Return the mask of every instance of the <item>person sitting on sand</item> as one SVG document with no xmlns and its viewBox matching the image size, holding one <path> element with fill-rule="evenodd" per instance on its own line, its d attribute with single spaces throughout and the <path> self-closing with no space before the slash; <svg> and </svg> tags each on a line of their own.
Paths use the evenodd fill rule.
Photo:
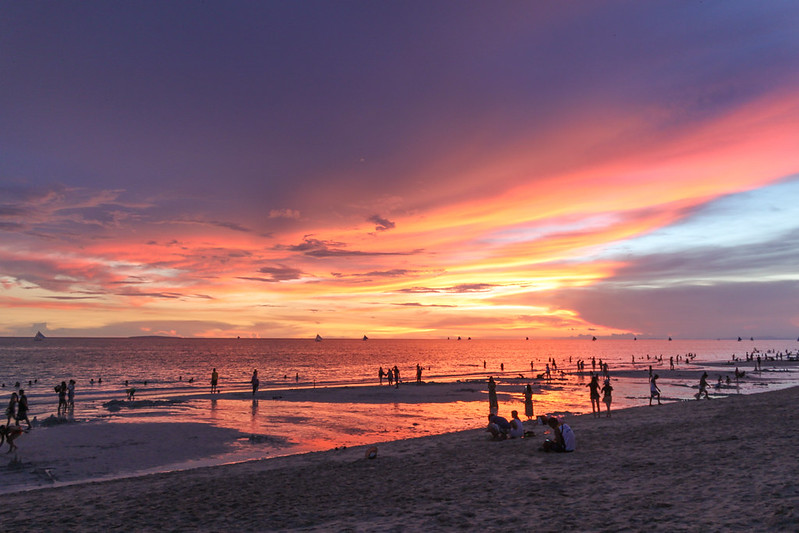
<svg viewBox="0 0 799 533">
<path fill-rule="evenodd" d="M 508 434 L 510 438 L 522 438 L 524 435 L 524 429 L 522 421 L 519 419 L 518 412 L 514 409 L 511 413 L 512 417 L 510 421 L 510 429 Z"/>
<path fill-rule="evenodd" d="M 660 390 L 656 382 L 659 377 L 658 374 L 654 374 L 650 380 L 650 395 L 649 404 L 651 407 L 653 398 L 657 398 L 658 405 L 661 405 L 660 396 Z"/>
<path fill-rule="evenodd" d="M 545 440 L 539 451 L 563 453 L 572 452 L 576 450 L 576 438 L 570 427 L 564 423 L 559 423 L 558 419 L 554 417 L 550 417 L 547 422 L 553 432 L 553 438 Z"/>
<path fill-rule="evenodd" d="M 506 439 L 511 428 L 510 424 L 505 418 L 495 414 L 489 414 L 488 417 L 489 423 L 487 429 L 487 431 L 491 433 L 494 440 L 502 440 Z"/>
</svg>

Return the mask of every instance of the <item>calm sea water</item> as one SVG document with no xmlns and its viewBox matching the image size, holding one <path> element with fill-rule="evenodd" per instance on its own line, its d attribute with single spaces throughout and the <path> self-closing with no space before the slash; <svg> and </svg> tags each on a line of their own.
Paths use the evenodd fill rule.
<svg viewBox="0 0 799 533">
<path fill-rule="evenodd" d="M 713 383 L 717 373 L 735 368 L 717 365 L 756 350 L 762 354 L 797 353 L 797 341 L 634 340 L 371 340 L 237 339 L 184 339 L 162 338 L 109 339 L 49 338 L 39 342 L 26 338 L 0 338 L 0 402 L 5 402 L 18 381 L 30 397 L 31 413 L 41 421 L 57 411 L 57 396 L 52 388 L 63 380 L 77 380 L 76 419 L 104 418 L 119 421 L 192 421 L 233 428 L 255 437 L 241 442 L 237 450 L 241 457 L 265 457 L 454 431 L 483 426 L 487 407 L 485 402 L 455 402 L 444 404 L 335 404 L 280 401 L 279 391 L 288 387 L 356 386 L 376 383 L 378 368 L 397 365 L 404 380 L 414 381 L 416 363 L 424 366 L 424 381 L 467 383 L 483 391 L 483 381 L 492 374 L 500 385 L 502 414 L 514 409 L 523 411 L 521 390 L 528 381 L 535 384 L 536 413 L 590 412 L 585 376 L 574 375 L 577 359 L 585 360 L 590 371 L 592 358 L 608 362 L 614 379 L 614 408 L 648 404 L 647 374 L 631 376 L 625 371 L 646 369 L 650 364 L 663 375 L 659 383 L 666 401 L 690 399 L 703 369 L 707 368 Z M 766 371 L 736 387 L 725 387 L 712 392 L 717 395 L 746 393 L 797 384 L 797 372 L 763 365 Z M 257 368 L 268 401 L 207 397 L 211 368 L 218 368 L 222 392 L 247 391 L 252 370 Z M 548 386 L 534 379 L 551 357 L 566 374 Z M 147 400 L 135 408 L 110 409 L 108 401 L 124 399 L 126 386 L 136 387 L 136 399 Z M 668 378 L 668 358 L 697 353 L 693 364 L 677 364 L 682 376 Z M 743 369 L 751 372 L 753 363 L 737 363 Z M 181 402 L 161 401 L 181 396 Z"/>
</svg>

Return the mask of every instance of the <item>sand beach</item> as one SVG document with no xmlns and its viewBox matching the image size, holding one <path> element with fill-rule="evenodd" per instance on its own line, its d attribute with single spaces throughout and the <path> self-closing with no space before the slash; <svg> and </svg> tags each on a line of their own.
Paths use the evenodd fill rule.
<svg viewBox="0 0 799 533">
<path fill-rule="evenodd" d="M 8 491 L 16 466 L 3 467 L 5 516 L 2 531 L 429 531 L 433 530 L 494 531 L 510 529 L 548 531 L 794 531 L 799 520 L 799 465 L 797 457 L 799 387 L 784 390 L 698 401 L 682 401 L 615 411 L 610 418 L 582 415 L 565 418 L 577 435 L 577 451 L 570 454 L 548 454 L 537 451 L 544 436 L 544 426 L 531 426 L 534 437 L 496 442 L 482 428 L 377 444 L 377 457 L 366 458 L 367 445 L 242 463 L 126 477 L 123 472 L 154 466 L 147 458 L 156 457 L 155 463 L 201 459 L 246 436 L 202 425 L 124 424 L 67 424 L 35 429 L 18 441 L 27 453 L 63 455 L 67 449 L 75 469 L 89 468 L 95 477 L 123 475 L 118 479 L 70 484 L 68 478 L 49 482 L 41 471 L 43 489 Z"/>
</svg>

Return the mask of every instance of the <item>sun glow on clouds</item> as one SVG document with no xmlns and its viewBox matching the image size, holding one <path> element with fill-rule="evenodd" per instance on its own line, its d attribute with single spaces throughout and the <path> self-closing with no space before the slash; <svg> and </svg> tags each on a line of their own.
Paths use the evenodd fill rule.
<svg viewBox="0 0 799 533">
<path fill-rule="evenodd" d="M 172 140 L 134 146 L 149 162 L 133 169 L 158 187 L 144 191 L 107 186 L 0 184 L 0 302 L 6 311 L 0 334 L 29 334 L 30 325 L 46 322 L 53 333 L 78 336 L 92 332 L 163 332 L 185 336 L 554 336 L 634 333 L 595 309 L 578 310 L 575 299 L 559 298 L 612 285 L 614 289 L 795 281 L 795 253 L 799 225 L 789 200 L 799 197 L 799 92 L 792 77 L 754 91 L 745 58 L 728 58 L 730 73 L 715 66 L 735 34 L 734 50 L 758 51 L 757 32 L 739 44 L 736 31 L 717 41 L 680 25 L 684 38 L 668 43 L 671 31 L 655 31 L 665 46 L 651 52 L 658 79 L 647 79 L 649 55 L 629 52 L 639 27 L 607 36 L 597 26 L 570 43 L 578 53 L 567 77 L 560 56 L 553 65 L 540 48 L 548 33 L 516 29 L 492 44 L 498 52 L 488 71 L 472 55 L 458 53 L 453 66 L 430 88 L 437 101 L 407 101 L 397 92 L 393 69 L 388 91 L 376 80 L 359 78 L 368 92 L 357 94 L 359 116 L 346 118 L 312 107 L 320 95 L 308 91 L 308 78 L 294 79 L 306 97 L 301 102 L 277 92 L 296 116 L 273 131 L 261 125 L 279 119 L 283 105 L 226 108 L 221 87 L 203 97 L 219 105 L 220 131 L 230 131 L 231 140 L 211 143 L 218 148 L 221 168 L 191 182 L 206 169 L 190 166 L 195 158 L 215 166 L 207 144 L 171 123 L 185 161 L 170 161 L 162 151 Z M 682 57 L 704 58 L 718 77 L 703 84 L 695 63 L 683 64 Z M 91 162 L 80 171 L 100 173 L 106 154 L 90 150 L 77 156 Z M 326 106 L 350 109 L 337 84 L 324 91 Z M 537 36 L 526 58 L 539 67 L 528 73 L 516 63 L 530 34 Z M 381 114 L 387 99 L 411 117 Z M 774 52 L 782 41 L 758 18 Z M 56 160 L 68 183 L 70 160 Z M 259 125 L 251 130 L 241 117 L 253 114 Z M 635 10 L 658 16 L 672 7 Z M 622 57 L 603 56 L 600 41 Z M 596 86 L 582 88 L 576 81 L 596 78 Z M 452 89 L 471 79 L 461 98 Z M 776 64 L 790 72 L 792 57 Z M 501 42 L 517 43 L 503 56 Z M 254 91 L 274 89 L 272 79 Z M 508 85 L 491 85 L 492 74 Z M 271 154 L 265 161 L 247 151 Z M 226 160 L 225 147 L 237 145 Z"/>
<path fill-rule="evenodd" d="M 545 176 L 491 195 L 436 207 L 408 216 L 365 216 L 360 224 L 348 227 L 321 226 L 288 233 L 263 236 L 240 230 L 238 223 L 203 225 L 164 221 L 149 227 L 144 243 L 137 233 L 83 242 L 79 251 L 60 250 L 57 244 L 42 252 L 0 245 L 3 260 L 36 267 L 4 279 L 9 307 L 41 310 L 53 328 L 97 324 L 97 311 L 117 308 L 115 316 L 135 320 L 145 308 L 153 318 L 173 322 L 175 314 L 190 313 L 194 319 L 230 323 L 230 328 L 203 329 L 195 334 L 308 335 L 331 329 L 339 335 L 356 336 L 365 330 L 392 335 L 458 334 L 458 325 L 489 336 L 522 329 L 542 336 L 597 328 L 569 310 L 534 305 L 536 292 L 591 285 L 612 276 L 626 264 L 613 250 L 644 254 L 666 249 L 678 250 L 697 242 L 698 234 L 726 225 L 726 221 L 679 222 L 697 213 L 708 200 L 768 183 L 799 166 L 799 157 L 788 146 L 790 120 L 766 121 L 775 111 L 772 107 L 723 119 L 698 132 L 658 145 L 652 150 L 555 176 Z M 484 181 L 490 181 L 492 174 L 522 174 L 534 165 L 522 154 L 493 166 L 486 162 Z M 756 231 L 738 233 L 738 239 L 758 239 L 766 229 L 762 223 Z M 527 306 L 502 304 L 504 299 L 526 295 Z M 725 131 L 749 127 L 752 135 L 731 138 Z M 797 119 L 796 109 L 782 105 L 781 112 Z M 289 208 L 276 215 L 300 221 Z M 780 194 L 793 194 L 794 184 L 783 185 Z M 615 328 L 598 329 L 606 333 L 625 333 Z M 749 194 L 754 206 L 760 201 L 756 193 Z M 770 222 L 771 232 L 780 227 Z"/>
</svg>

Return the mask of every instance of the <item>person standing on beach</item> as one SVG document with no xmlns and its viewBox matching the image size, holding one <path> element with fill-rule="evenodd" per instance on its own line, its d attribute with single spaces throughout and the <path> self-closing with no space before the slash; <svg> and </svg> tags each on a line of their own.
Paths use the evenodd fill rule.
<svg viewBox="0 0 799 533">
<path fill-rule="evenodd" d="M 525 401 L 525 414 L 528 420 L 530 420 L 534 417 L 534 413 L 532 397 L 532 392 L 531 385 L 528 383 L 525 388 L 524 395 Z"/>
<path fill-rule="evenodd" d="M 76 383 L 74 379 L 70 379 L 70 380 L 67 386 L 67 404 L 69 409 L 72 410 L 74 409 L 74 405 L 75 387 Z"/>
<path fill-rule="evenodd" d="M 67 406 L 67 401 L 66 397 L 67 393 L 67 387 L 66 382 L 62 381 L 61 384 L 56 386 L 55 390 L 58 394 L 58 407 L 57 411 L 59 417 L 66 414 Z"/>
<path fill-rule="evenodd" d="M 398 388 L 400 380 L 400 373 L 398 367 L 395 365 L 393 369 L 394 375 L 395 384 L 395 388 Z"/>
<path fill-rule="evenodd" d="M 382 385 L 384 376 L 385 376 L 385 373 L 382 367 L 382 365 L 379 369 L 378 375 L 379 377 L 379 384 Z"/>
<path fill-rule="evenodd" d="M 30 421 L 28 417 L 28 400 L 23 389 L 19 389 L 19 398 L 17 408 L 17 412 L 15 416 L 16 424 L 19 425 L 21 420 L 26 421 L 29 430 L 31 429 L 31 425 Z"/>
<path fill-rule="evenodd" d="M 254 396 L 258 390 L 260 381 L 259 383 L 258 373 L 257 369 L 254 369 L 251 379 L 252 391 L 252 395 Z"/>
<path fill-rule="evenodd" d="M 493 376 L 490 376 L 488 382 L 488 388 L 489 402 L 490 414 L 496 415 L 498 412 L 498 401 L 496 389 L 496 383 L 493 378 Z"/>
<path fill-rule="evenodd" d="M 606 416 L 610 418 L 611 414 L 612 392 L 613 388 L 610 383 L 610 379 L 606 379 L 603 386 L 601 390 L 603 394 L 602 400 L 606 405 L 607 412 Z"/>
<path fill-rule="evenodd" d="M 651 407 L 653 398 L 657 398 L 658 405 L 661 405 L 660 394 L 660 390 L 656 382 L 659 377 L 658 374 L 654 374 L 650 380 L 650 395 L 649 404 Z"/>
<path fill-rule="evenodd" d="M 216 368 L 213 368 L 211 376 L 211 393 L 219 392 L 218 391 L 217 387 L 218 383 L 218 379 L 219 377 Z"/>
<path fill-rule="evenodd" d="M 591 381 L 585 386 L 589 387 L 590 393 L 590 399 L 592 408 L 592 412 L 596 418 L 601 415 L 600 400 L 600 394 L 599 396 L 600 387 L 597 374 L 592 374 Z"/>
<path fill-rule="evenodd" d="M 18 396 L 16 392 L 11 394 L 11 396 L 8 405 L 6 409 L 7 420 L 6 427 L 10 426 L 10 421 L 11 423 L 12 418 L 15 418 L 17 405 L 18 401 Z"/>
</svg>

